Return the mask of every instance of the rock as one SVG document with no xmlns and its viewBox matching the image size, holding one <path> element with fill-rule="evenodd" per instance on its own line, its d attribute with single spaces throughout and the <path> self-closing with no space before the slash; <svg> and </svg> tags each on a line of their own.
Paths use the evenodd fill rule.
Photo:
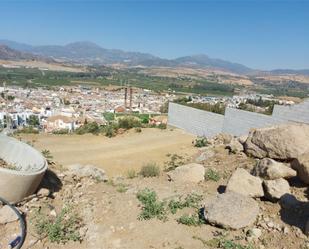
<svg viewBox="0 0 309 249">
<path fill-rule="evenodd" d="M 305 235 L 309 236 L 309 219 L 308 219 L 305 226 L 305 232 L 304 230 Z"/>
<path fill-rule="evenodd" d="M 281 125 L 265 128 L 251 130 L 247 139 L 244 146 L 247 154 L 259 158 L 263 158 L 268 157 L 273 159 L 277 159 L 286 160 L 297 158 L 306 152 L 309 152 L 309 125 L 303 124 L 284 124 Z"/>
<path fill-rule="evenodd" d="M 292 166 L 297 172 L 298 176 L 304 183 L 309 184 L 309 153 L 305 153 L 294 160 L 292 162 Z"/>
<path fill-rule="evenodd" d="M 189 164 L 177 167 L 176 169 L 172 171 L 167 173 L 169 180 L 179 182 L 190 182 L 197 183 L 201 181 L 204 181 L 205 173 L 205 169 L 203 165 L 194 163 L 191 163 Z"/>
<path fill-rule="evenodd" d="M 267 180 L 272 180 L 282 178 L 289 178 L 293 177 L 297 175 L 297 172 L 291 168 L 286 166 L 284 163 L 277 162 L 274 160 L 269 158 L 265 158 L 261 160 L 260 160 L 254 168 L 252 172 L 253 175 L 263 178 Z"/>
<path fill-rule="evenodd" d="M 237 138 L 239 142 L 243 145 L 244 145 L 248 137 L 248 135 L 243 135 Z"/>
<path fill-rule="evenodd" d="M 18 217 L 14 211 L 7 205 L 3 206 L 0 210 L 0 224 L 4 224 L 16 221 L 18 220 Z"/>
<path fill-rule="evenodd" d="M 243 145 L 235 138 L 233 138 L 230 143 L 226 146 L 226 150 L 227 149 L 231 152 L 229 153 L 234 153 L 234 154 L 244 151 Z"/>
<path fill-rule="evenodd" d="M 260 197 L 264 196 L 264 193 L 262 185 L 262 181 L 260 178 L 253 176 L 244 169 L 242 168 L 237 168 L 230 178 L 226 187 L 226 191 L 232 191 L 246 196 L 255 197 Z"/>
<path fill-rule="evenodd" d="M 268 199 L 272 201 L 276 201 L 280 199 L 283 195 L 291 193 L 290 192 L 290 188 L 289 184 L 285 179 L 281 178 L 280 179 L 272 180 L 265 180 L 263 183 L 263 184 L 265 191 L 265 195 Z"/>
<path fill-rule="evenodd" d="M 252 225 L 255 221 L 259 212 L 259 207 L 256 201 L 251 198 L 245 196 L 234 192 L 229 192 L 220 194 L 212 201 L 208 204 L 205 205 L 204 214 L 206 220 L 211 224 L 219 226 L 225 228 L 236 229 L 240 229 Z"/>
<path fill-rule="evenodd" d="M 70 165 L 67 167 L 68 171 L 67 174 L 77 176 L 81 178 L 87 177 L 100 181 L 108 181 L 108 178 L 104 170 L 91 165 L 86 165 L 76 164 L 72 164 L 74 165 Z"/>
<path fill-rule="evenodd" d="M 248 233 L 247 240 L 249 241 L 258 240 L 259 238 L 259 236 L 260 238 L 262 234 L 262 230 L 258 228 L 252 228 L 252 229 L 248 231 Z"/>
<path fill-rule="evenodd" d="M 48 197 L 50 194 L 50 190 L 45 188 L 41 188 L 37 193 L 38 196 L 43 197 Z"/>
<path fill-rule="evenodd" d="M 281 207 L 285 209 L 293 209 L 297 208 L 300 203 L 296 198 L 296 197 L 291 194 L 287 194 L 289 193 L 282 195 L 279 202 Z"/>
<path fill-rule="evenodd" d="M 202 152 L 195 160 L 197 163 L 200 163 L 214 156 L 215 154 L 213 150 L 209 148 L 207 148 L 207 150 Z"/>
<path fill-rule="evenodd" d="M 208 141 L 212 144 L 215 145 L 223 144 L 226 145 L 230 143 L 233 137 L 232 135 L 225 133 L 221 133 L 217 135 Z"/>
</svg>

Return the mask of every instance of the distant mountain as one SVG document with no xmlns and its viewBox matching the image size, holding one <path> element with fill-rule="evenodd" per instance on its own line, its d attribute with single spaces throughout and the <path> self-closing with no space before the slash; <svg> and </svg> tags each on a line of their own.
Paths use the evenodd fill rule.
<svg viewBox="0 0 309 249">
<path fill-rule="evenodd" d="M 36 58 L 36 57 L 28 53 L 21 52 L 14 49 L 12 49 L 5 45 L 1 45 L 0 43 L 0 59 L 3 60 L 32 60 Z"/>
<path fill-rule="evenodd" d="M 20 57 L 19 59 L 30 56 L 42 58 L 51 58 L 60 61 L 82 64 L 100 64 L 124 64 L 128 66 L 162 67 L 181 67 L 202 68 L 217 69 L 234 73 L 250 75 L 257 74 L 302 74 L 309 75 L 309 70 L 284 70 L 280 69 L 271 71 L 260 71 L 249 68 L 241 64 L 231 62 L 220 59 L 215 59 L 202 54 L 198 55 L 186 56 L 170 60 L 161 58 L 147 53 L 131 52 L 127 52 L 122 50 L 112 49 L 105 49 L 94 43 L 85 41 L 71 43 L 63 46 L 57 45 L 34 46 L 7 40 L 0 40 L 0 44 L 7 46 L 6 49 L 12 48 L 15 52 L 15 56 L 11 53 L 6 52 L 6 57 L 16 58 Z M 5 58 L 4 51 L 2 52 L 2 57 Z"/>
</svg>

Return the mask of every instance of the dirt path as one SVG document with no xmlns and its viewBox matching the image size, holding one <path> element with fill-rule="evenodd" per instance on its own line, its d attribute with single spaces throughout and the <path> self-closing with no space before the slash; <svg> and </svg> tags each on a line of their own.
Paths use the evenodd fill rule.
<svg viewBox="0 0 309 249">
<path fill-rule="evenodd" d="M 41 151 L 45 149 L 49 150 L 56 161 L 65 166 L 66 165 L 77 163 L 84 164 L 92 164 L 102 168 L 106 171 L 108 175 L 120 175 L 125 173 L 130 169 L 139 170 L 142 165 L 148 162 L 156 162 L 162 166 L 167 159 L 166 154 L 170 153 L 174 153 L 191 156 L 198 151 L 192 145 L 193 136 L 177 129 L 173 130 L 143 129 L 142 133 L 135 133 L 133 130 L 129 132 L 110 139 L 104 136 L 84 135 L 48 135 L 44 134 L 36 135 L 23 135 L 22 139 L 26 141 L 34 141 L 34 146 Z"/>
</svg>

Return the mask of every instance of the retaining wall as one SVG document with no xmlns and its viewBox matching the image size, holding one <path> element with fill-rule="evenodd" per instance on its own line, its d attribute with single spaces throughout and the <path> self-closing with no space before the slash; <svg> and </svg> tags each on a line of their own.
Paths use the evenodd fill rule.
<svg viewBox="0 0 309 249">
<path fill-rule="evenodd" d="M 193 108 L 173 103 L 169 103 L 168 124 L 184 130 L 190 133 L 194 134 L 198 136 L 203 136 L 210 137 L 215 135 L 221 132 L 223 127 L 224 115 L 222 115 Z"/>
<path fill-rule="evenodd" d="M 168 124 L 185 130 L 196 135 L 210 137 L 222 132 L 237 136 L 243 135 L 248 133 L 251 128 L 261 128 L 278 124 L 293 122 L 309 123 L 309 102 L 308 100 L 300 104 L 291 106 L 285 106 L 275 105 L 273 115 L 268 115 L 231 108 L 226 108 L 225 115 L 217 114 L 173 103 L 169 103 Z"/>
</svg>

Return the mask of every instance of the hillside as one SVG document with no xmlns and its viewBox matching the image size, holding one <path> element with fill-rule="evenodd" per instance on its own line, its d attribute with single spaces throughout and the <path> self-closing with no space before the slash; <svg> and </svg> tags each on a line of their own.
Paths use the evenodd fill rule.
<svg viewBox="0 0 309 249">
<path fill-rule="evenodd" d="M 1 45 L 0 43 L 0 59 L 3 60 L 30 60 L 35 59 L 35 56 L 31 55 L 32 54 L 22 52 L 12 49 L 5 45 Z"/>
</svg>

